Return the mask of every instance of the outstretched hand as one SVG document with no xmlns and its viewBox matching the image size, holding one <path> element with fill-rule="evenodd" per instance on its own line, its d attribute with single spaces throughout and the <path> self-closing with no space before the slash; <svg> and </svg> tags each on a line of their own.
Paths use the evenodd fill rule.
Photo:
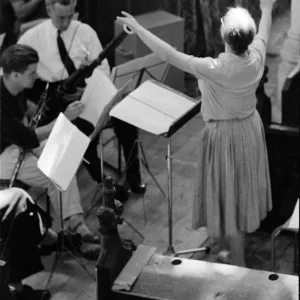
<svg viewBox="0 0 300 300">
<path fill-rule="evenodd" d="M 121 12 L 123 16 L 121 16 L 117 17 L 117 23 L 124 26 L 128 27 L 132 32 L 137 33 L 137 32 L 140 27 L 139 23 L 136 20 L 133 16 L 126 12 L 123 11 Z"/>
<path fill-rule="evenodd" d="M 8 208 L 7 209 L 1 221 L 4 221 L 11 212 L 15 209 L 15 216 L 22 212 L 26 210 L 27 204 L 26 206 L 26 201 L 28 196 L 26 192 L 19 188 L 12 187 L 12 188 L 0 191 L 0 209 L 4 208 Z"/>
</svg>

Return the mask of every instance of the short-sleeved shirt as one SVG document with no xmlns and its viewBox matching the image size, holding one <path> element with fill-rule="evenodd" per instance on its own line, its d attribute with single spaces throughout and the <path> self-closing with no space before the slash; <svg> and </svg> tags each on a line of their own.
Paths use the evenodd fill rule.
<svg viewBox="0 0 300 300">
<path fill-rule="evenodd" d="M 0 133 L 0 154 L 10 145 L 14 144 L 23 148 L 29 149 L 33 149 L 39 146 L 39 141 L 36 135 L 35 131 L 24 125 L 22 121 L 25 115 L 26 108 L 27 108 L 25 95 L 22 92 L 16 96 L 12 95 L 7 89 L 4 84 L 2 78 L 0 78 Z"/>
<path fill-rule="evenodd" d="M 255 93 L 263 73 L 264 69 L 266 53 L 266 46 L 264 41 L 257 36 L 249 47 L 248 53 L 244 57 L 236 55 L 232 53 L 222 53 L 215 59 L 209 57 L 201 58 L 191 57 L 188 62 L 193 73 L 199 80 L 199 85 L 202 95 L 202 107 L 201 109 L 204 120 L 224 120 L 249 117 L 256 110 L 256 98 Z"/>
</svg>

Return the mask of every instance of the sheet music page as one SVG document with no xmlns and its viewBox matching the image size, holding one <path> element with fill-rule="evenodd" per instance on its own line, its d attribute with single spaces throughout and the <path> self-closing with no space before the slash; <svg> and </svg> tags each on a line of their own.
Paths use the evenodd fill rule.
<svg viewBox="0 0 300 300">
<path fill-rule="evenodd" d="M 183 95 L 166 87 L 157 84 L 151 81 L 146 81 L 140 86 L 126 97 L 110 111 L 110 115 L 126 122 L 146 131 L 157 135 L 161 135 L 167 133 L 173 123 L 188 111 L 195 105 L 194 101 L 190 100 Z"/>
<path fill-rule="evenodd" d="M 110 115 L 130 124 L 136 127 L 144 130 L 153 134 L 158 135 L 163 134 L 167 132 L 170 126 L 175 120 L 175 119 L 149 106 L 146 106 L 142 103 L 137 100 L 128 96 L 118 104 L 110 111 Z"/>
<path fill-rule="evenodd" d="M 131 97 L 135 98 L 144 103 L 150 106 L 159 110 L 176 119 L 180 118 L 183 114 L 195 105 L 196 103 L 186 98 L 178 92 L 163 87 L 149 80 L 144 82 L 141 86 L 131 93 Z"/>
<path fill-rule="evenodd" d="M 37 163 L 38 168 L 63 191 L 67 190 L 68 186 L 75 175 L 85 152 L 91 140 L 85 135 L 61 113 L 56 121 L 39 159 Z"/>
<path fill-rule="evenodd" d="M 80 115 L 80 117 L 90 122 L 91 122 L 95 127 L 97 123 L 104 108 L 110 101 L 114 97 L 117 92 L 117 89 L 109 78 L 103 73 L 99 70 L 95 69 L 90 79 L 88 80 L 88 84 L 81 98 L 81 102 L 85 104 L 84 111 Z"/>
</svg>

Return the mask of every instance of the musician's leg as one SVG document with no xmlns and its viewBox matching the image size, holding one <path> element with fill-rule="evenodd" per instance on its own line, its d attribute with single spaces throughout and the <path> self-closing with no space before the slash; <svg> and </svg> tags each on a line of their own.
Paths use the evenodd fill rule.
<svg viewBox="0 0 300 300">
<path fill-rule="evenodd" d="M 120 120 L 112 117 L 111 121 L 112 121 L 116 135 L 120 142 L 122 146 L 124 155 L 126 161 L 127 169 L 126 176 L 126 180 L 133 192 L 140 193 L 145 192 L 145 186 L 142 181 L 140 170 L 140 164 L 138 154 L 138 145 L 137 141 L 138 137 L 138 129 L 134 126 Z"/>
<path fill-rule="evenodd" d="M 85 153 L 84 158 L 90 163 L 85 163 L 85 165 L 89 173 L 93 180 L 97 182 L 101 182 L 102 181 L 101 174 L 101 164 L 100 160 L 98 156 L 97 148 L 99 141 L 99 134 L 89 145 L 89 146 Z M 88 136 L 90 136 L 94 129 L 93 125 L 87 121 L 80 118 L 76 118 L 73 122 L 74 125 L 76 125 L 78 129 Z"/>
<path fill-rule="evenodd" d="M 99 238 L 89 230 L 84 221 L 80 195 L 78 188 L 76 177 L 74 177 L 71 182 L 67 191 L 61 193 L 62 199 L 61 197 L 63 208 L 63 218 L 65 221 L 65 226 L 67 230 L 81 234 L 83 241 L 88 242 L 99 242 Z M 29 153 L 24 161 L 18 178 L 25 183 L 31 186 L 41 188 L 46 188 L 52 205 L 52 212 L 57 218 L 60 214 L 60 192 L 55 186 L 37 167 L 37 157 Z"/>
</svg>

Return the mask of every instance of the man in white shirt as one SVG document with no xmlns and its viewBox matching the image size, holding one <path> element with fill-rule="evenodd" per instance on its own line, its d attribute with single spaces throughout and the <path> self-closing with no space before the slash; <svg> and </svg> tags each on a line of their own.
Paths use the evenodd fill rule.
<svg viewBox="0 0 300 300">
<path fill-rule="evenodd" d="M 95 31 L 88 25 L 72 19 L 75 12 L 76 0 L 45 0 L 50 19 L 27 31 L 20 39 L 17 43 L 30 45 L 38 52 L 40 59 L 37 69 L 38 74 L 42 80 L 54 83 L 65 79 L 83 64 L 89 63 L 97 58 L 103 49 Z M 141 181 L 140 170 L 138 156 L 138 148 L 136 142 L 138 132 L 137 128 L 117 119 L 112 118 L 115 132 L 123 148 L 124 155 L 127 165 L 126 181 L 133 192 L 140 193 L 145 193 L 145 186 Z M 90 162 L 86 167 L 94 180 L 101 183 L 101 165 L 97 153 L 97 149 L 98 139 L 95 139 L 90 145 L 85 155 L 86 160 Z M 85 134 L 90 135 L 94 128 L 92 124 L 78 117 L 73 123 Z M 52 119 L 57 115 L 59 111 L 64 111 L 67 106 L 61 99 L 61 103 L 52 105 Z M 106 58 L 97 68 L 109 77 L 110 72 L 110 67 Z M 80 99 L 81 92 L 64 97 L 70 101 Z"/>
</svg>

